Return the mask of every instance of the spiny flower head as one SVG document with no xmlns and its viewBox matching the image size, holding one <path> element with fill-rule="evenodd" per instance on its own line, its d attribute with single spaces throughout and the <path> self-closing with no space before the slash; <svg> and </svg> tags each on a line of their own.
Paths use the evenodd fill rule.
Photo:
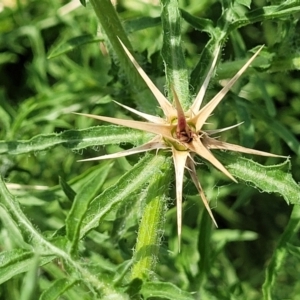
<svg viewBox="0 0 300 300">
<path fill-rule="evenodd" d="M 132 128 L 156 134 L 153 139 L 142 145 L 131 149 L 116 153 L 83 160 L 84 161 L 116 158 L 152 150 L 168 149 L 171 150 L 175 168 L 176 186 L 177 214 L 177 227 L 179 242 L 180 242 L 182 227 L 182 203 L 183 181 L 185 168 L 187 169 L 214 224 L 217 225 L 204 192 L 197 177 L 193 156 L 198 155 L 208 161 L 233 181 L 237 182 L 221 162 L 217 160 L 210 150 L 215 149 L 227 150 L 265 156 L 278 157 L 278 155 L 246 148 L 241 146 L 224 142 L 212 137 L 215 134 L 232 128 L 241 124 L 217 130 L 204 130 L 203 126 L 214 110 L 237 80 L 249 66 L 257 56 L 263 47 L 260 47 L 258 50 L 226 85 L 204 107 L 200 107 L 219 55 L 219 48 L 214 54 L 214 59 L 202 86 L 191 107 L 186 112 L 182 108 L 176 93 L 176 87 L 171 87 L 174 101 L 173 106 L 152 82 L 127 49 L 120 41 L 127 55 L 155 97 L 164 114 L 164 118 L 144 113 L 119 103 L 119 105 L 146 120 L 146 122 L 120 119 L 89 114 L 78 114 L 111 123 Z"/>
</svg>

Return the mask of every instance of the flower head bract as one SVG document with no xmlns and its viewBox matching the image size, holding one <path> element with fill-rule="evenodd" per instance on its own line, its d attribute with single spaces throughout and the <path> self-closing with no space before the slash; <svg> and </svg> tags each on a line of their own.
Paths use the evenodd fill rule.
<svg viewBox="0 0 300 300">
<path fill-rule="evenodd" d="M 193 156 L 198 155 L 218 169 L 236 183 L 236 180 L 216 157 L 212 154 L 211 149 L 215 149 L 228 150 L 258 155 L 267 156 L 278 157 L 278 155 L 251 149 L 221 141 L 212 137 L 212 135 L 232 128 L 241 124 L 217 130 L 204 130 L 203 126 L 214 110 L 234 84 L 257 56 L 262 48 L 261 46 L 258 50 L 226 85 L 204 107 L 200 108 L 204 96 L 215 66 L 219 52 L 219 48 L 214 54 L 214 59 L 201 88 L 192 105 L 187 111 L 183 111 L 179 100 L 176 93 L 176 87 L 171 87 L 174 101 L 174 105 L 172 105 L 153 83 L 139 65 L 125 46 L 121 43 L 125 52 L 155 97 L 164 114 L 164 118 L 147 114 L 136 110 L 122 104 L 118 103 L 122 107 L 146 120 L 146 122 L 120 119 L 110 117 L 79 113 L 81 115 L 107 122 L 149 132 L 156 134 L 153 139 L 142 145 L 121 152 L 83 160 L 81 161 L 111 159 L 148 151 L 153 150 L 167 149 L 171 150 L 175 168 L 176 186 L 177 216 L 177 228 L 179 241 L 180 241 L 182 228 L 182 204 L 183 182 L 185 168 L 187 169 L 214 224 L 217 225 L 204 192 L 197 177 Z"/>
</svg>

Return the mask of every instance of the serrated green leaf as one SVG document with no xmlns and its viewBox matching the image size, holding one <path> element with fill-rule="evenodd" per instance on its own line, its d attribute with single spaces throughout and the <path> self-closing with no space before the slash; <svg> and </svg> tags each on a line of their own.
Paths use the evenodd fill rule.
<svg viewBox="0 0 300 300">
<path fill-rule="evenodd" d="M 141 292 L 146 299 L 154 297 L 161 297 L 159 298 L 174 300 L 174 299 L 179 300 L 194 300 L 194 297 L 189 293 L 178 288 L 178 287 L 171 283 L 159 282 L 145 282 L 142 287 Z"/>
<path fill-rule="evenodd" d="M 245 14 L 237 16 L 230 25 L 230 30 L 231 30 L 250 24 L 257 22 L 265 21 L 270 19 L 273 20 L 277 18 L 288 18 L 294 13 L 299 12 L 300 6 L 298 0 L 294 0 L 290 1 L 284 1 L 283 4 L 278 5 L 266 6 L 250 11 Z"/>
<path fill-rule="evenodd" d="M 265 192 L 270 193 L 277 193 L 281 195 L 285 199 L 288 204 L 300 204 L 300 187 L 294 180 L 292 176 L 288 171 L 290 170 L 290 161 L 288 160 L 280 164 L 271 166 L 264 166 L 249 159 L 222 152 L 224 153 L 218 153 L 217 156 L 220 156 L 228 169 L 233 176 L 242 180 Z"/>
<path fill-rule="evenodd" d="M 139 144 L 146 138 L 151 136 L 142 131 L 130 129 L 123 127 L 110 125 L 108 126 L 98 126 L 80 130 L 70 130 L 55 134 L 43 134 L 36 136 L 29 140 L 24 141 L 20 140 L 16 141 L 0 141 L 0 154 L 10 154 L 15 155 L 51 149 L 56 146 L 61 145 L 72 150 L 79 150 L 91 146 L 126 143 Z"/>
</svg>

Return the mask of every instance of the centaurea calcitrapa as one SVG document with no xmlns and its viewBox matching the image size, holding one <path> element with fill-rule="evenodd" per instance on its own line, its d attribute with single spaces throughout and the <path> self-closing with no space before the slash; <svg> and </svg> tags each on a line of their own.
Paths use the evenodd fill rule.
<svg viewBox="0 0 300 300">
<path fill-rule="evenodd" d="M 131 61 L 155 97 L 164 114 L 164 118 L 147 114 L 136 110 L 120 103 L 116 103 L 131 112 L 145 119 L 147 122 L 119 119 L 110 117 L 79 113 L 77 114 L 115 124 L 145 131 L 156 134 L 156 136 L 145 144 L 120 152 L 82 160 L 83 161 L 110 159 L 122 157 L 138 153 L 154 150 L 166 149 L 171 150 L 175 168 L 177 213 L 177 225 L 179 248 L 180 250 L 180 245 L 182 226 L 182 199 L 184 172 L 186 167 L 213 222 L 217 227 L 217 224 L 209 205 L 208 201 L 197 177 L 193 156 L 198 155 L 209 162 L 236 183 L 237 181 L 214 155 L 210 150 L 214 149 L 227 150 L 271 157 L 281 157 L 281 156 L 261 151 L 251 149 L 221 141 L 210 136 L 229 129 L 241 125 L 239 124 L 225 128 L 214 130 L 204 130 L 202 127 L 217 106 L 238 79 L 258 55 L 262 48 L 261 46 L 258 50 L 226 85 L 204 107 L 200 108 L 203 99 L 218 58 L 219 48 L 214 54 L 214 58 L 203 84 L 192 105 L 187 111 L 183 111 L 182 107 L 176 93 L 176 87 L 171 87 L 174 101 L 173 106 L 168 100 L 158 89 L 146 74 L 125 46 L 121 43 L 124 50 Z"/>
</svg>

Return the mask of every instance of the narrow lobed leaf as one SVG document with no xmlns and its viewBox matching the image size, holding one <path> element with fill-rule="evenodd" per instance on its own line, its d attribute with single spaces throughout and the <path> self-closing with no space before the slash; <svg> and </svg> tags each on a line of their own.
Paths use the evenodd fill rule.
<svg viewBox="0 0 300 300">
<path fill-rule="evenodd" d="M 271 166 L 264 166 L 251 160 L 242 157 L 238 157 L 232 154 L 223 152 L 217 154 L 224 162 L 226 166 L 234 176 L 264 191 L 268 193 L 277 193 L 284 197 L 288 204 L 300 204 L 300 187 L 294 180 L 292 176 L 288 171 L 290 170 L 290 161 L 288 160 L 280 164 Z"/>
<path fill-rule="evenodd" d="M 142 131 L 111 125 L 107 126 L 96 126 L 80 130 L 68 130 L 61 133 L 44 134 L 38 135 L 29 140 L 7 141 L 0 141 L 0 154 L 7 154 L 16 155 L 39 151 L 48 150 L 57 146 L 62 145 L 68 149 L 77 150 L 93 146 L 101 145 L 125 143 L 140 144 L 143 140 L 148 139 L 151 135 Z"/>
</svg>

